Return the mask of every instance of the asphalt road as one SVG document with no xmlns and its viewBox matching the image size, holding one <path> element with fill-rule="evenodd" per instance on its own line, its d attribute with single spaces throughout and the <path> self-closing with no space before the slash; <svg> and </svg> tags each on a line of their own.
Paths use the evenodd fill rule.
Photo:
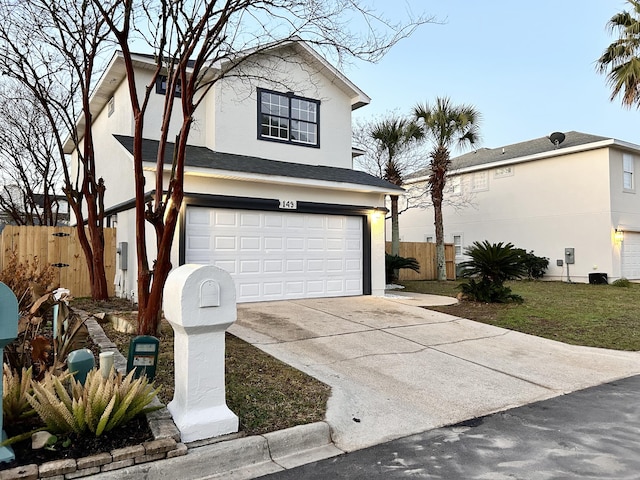
<svg viewBox="0 0 640 480">
<path fill-rule="evenodd" d="M 357 479 L 489 479 L 493 480 L 512 479 L 640 479 L 640 375 L 628 378 L 447 427 L 433 430 L 263 477 L 270 480 Z"/>
</svg>

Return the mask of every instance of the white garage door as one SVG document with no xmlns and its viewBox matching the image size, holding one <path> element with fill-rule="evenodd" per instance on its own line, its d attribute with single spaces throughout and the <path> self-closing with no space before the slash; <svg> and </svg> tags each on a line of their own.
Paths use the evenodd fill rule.
<svg viewBox="0 0 640 480">
<path fill-rule="evenodd" d="M 296 213 L 290 212 L 269 212 L 189 207 L 186 216 L 185 263 L 211 264 L 227 270 L 236 282 L 237 302 L 248 302 L 315 297 L 328 297 L 358 295 L 363 294 L 363 230 L 361 217 Z"/>
<path fill-rule="evenodd" d="M 622 245 L 622 276 L 628 279 L 640 279 L 640 233 L 632 232 L 624 232 L 624 239 Z"/>
</svg>

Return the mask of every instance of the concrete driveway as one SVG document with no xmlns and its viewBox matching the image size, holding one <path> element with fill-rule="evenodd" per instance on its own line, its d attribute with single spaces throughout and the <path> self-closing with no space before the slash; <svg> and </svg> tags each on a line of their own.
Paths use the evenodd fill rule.
<svg viewBox="0 0 640 480">
<path fill-rule="evenodd" d="M 448 303 L 453 299 L 416 295 L 384 298 L 370 296 L 286 301 L 238 305 L 238 320 L 228 331 L 274 356 L 330 385 L 332 389 L 326 420 L 331 426 L 335 445 L 345 451 L 351 451 L 427 430 L 563 394 L 640 373 L 640 352 L 624 352 L 567 345 L 427 310 L 419 305 Z"/>
</svg>

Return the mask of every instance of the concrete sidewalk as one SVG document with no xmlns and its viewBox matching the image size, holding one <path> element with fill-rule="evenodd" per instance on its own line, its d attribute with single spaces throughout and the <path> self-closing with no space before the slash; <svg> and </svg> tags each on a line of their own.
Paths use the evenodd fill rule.
<svg viewBox="0 0 640 480">
<path fill-rule="evenodd" d="M 365 296 L 344 298 L 314 299 L 238 305 L 238 322 L 230 328 L 231 333 L 257 346 L 272 355 L 330 385 L 332 390 L 326 419 L 332 429 L 334 443 L 341 450 L 352 451 L 401 437 L 533 402 L 640 373 L 640 353 L 572 346 L 455 317 L 417 307 L 435 299 L 414 294 L 396 294 L 389 298 Z"/>
</svg>

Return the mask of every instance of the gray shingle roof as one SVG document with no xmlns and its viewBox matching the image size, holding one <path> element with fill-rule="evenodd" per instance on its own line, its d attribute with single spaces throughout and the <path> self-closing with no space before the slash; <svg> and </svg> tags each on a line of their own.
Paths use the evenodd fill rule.
<svg viewBox="0 0 640 480">
<path fill-rule="evenodd" d="M 235 172 L 278 176 L 353 184 L 384 188 L 385 189 L 402 191 L 402 189 L 384 180 L 361 171 L 327 166 L 300 164 L 227 153 L 216 152 L 205 147 L 187 146 L 187 150 L 185 162 L 187 166 L 205 168 Z M 158 141 L 144 139 L 142 148 L 144 161 L 155 162 L 159 143 Z M 113 136 L 133 155 L 133 137 L 120 135 Z M 174 143 L 167 143 L 164 160 L 165 164 L 170 164 L 173 155 Z"/>
<path fill-rule="evenodd" d="M 560 154 L 562 150 L 571 147 L 608 140 L 611 138 L 577 132 L 575 131 L 565 132 L 565 140 L 560 144 L 558 148 L 550 141 L 548 137 L 542 137 L 497 148 L 482 148 L 453 158 L 451 168 L 456 169 L 481 165 L 539 154 L 556 150 Z M 427 168 L 416 173 L 411 177 L 420 177 L 428 174 Z"/>
</svg>

